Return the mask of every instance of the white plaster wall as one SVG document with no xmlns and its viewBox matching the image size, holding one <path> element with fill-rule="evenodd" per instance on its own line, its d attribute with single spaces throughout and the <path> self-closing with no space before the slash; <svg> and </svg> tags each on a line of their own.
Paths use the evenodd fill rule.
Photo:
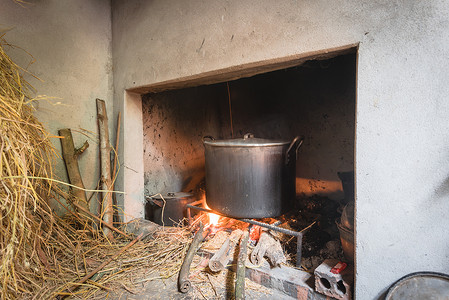
<svg viewBox="0 0 449 300">
<path fill-rule="evenodd" d="M 80 146 L 87 139 L 91 145 L 79 160 L 81 174 L 86 188 L 95 189 L 99 176 L 99 168 L 95 98 L 105 99 L 110 115 L 110 127 L 111 141 L 114 137 L 115 120 L 111 118 L 113 109 L 112 104 L 111 8 L 110 1 L 92 1 L 88 0 L 66 1 L 55 0 L 37 1 L 30 0 L 28 4 L 20 5 L 11 0 L 0 0 L 0 30 L 10 29 L 4 37 L 8 42 L 27 51 L 35 58 L 35 62 L 28 67 L 29 71 L 39 77 L 40 81 L 28 77 L 38 94 L 58 98 L 48 101 L 40 101 L 36 106 L 36 115 L 52 135 L 57 135 L 60 128 L 71 128 L 76 146 Z M 22 51 L 9 49 L 8 53 L 23 67 L 27 67 L 31 58 Z M 62 158 L 56 158 L 56 175 L 64 181 L 68 181 Z M 53 142 L 60 154 L 60 141 L 56 138 Z M 63 213 L 62 207 L 55 207 L 59 213 Z M 95 205 L 92 200 L 91 210 L 96 210 Z M 80 131 L 86 133 L 90 138 L 83 135 Z"/>
<path fill-rule="evenodd" d="M 123 90 L 234 66 L 355 43 L 359 43 L 356 145 L 356 189 L 357 205 L 356 228 L 356 295 L 358 299 L 377 299 L 395 280 L 410 272 L 424 270 L 447 272 L 449 265 L 449 242 L 447 229 L 449 224 L 449 125 L 446 118 L 449 114 L 449 78 L 446 73 L 449 66 L 449 2 L 440 0 L 418 1 L 374 1 L 370 0 L 312 1 L 283 0 L 277 1 L 207 1 L 193 0 L 151 1 L 136 0 L 132 1 L 113 1 L 113 45 L 115 96 L 115 113 L 123 108 Z M 138 126 L 129 119 L 130 125 Z"/>
</svg>

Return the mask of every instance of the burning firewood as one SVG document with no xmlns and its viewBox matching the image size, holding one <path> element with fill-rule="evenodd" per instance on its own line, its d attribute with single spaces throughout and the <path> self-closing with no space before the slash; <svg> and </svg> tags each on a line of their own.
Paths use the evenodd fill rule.
<svg viewBox="0 0 449 300">
<path fill-rule="evenodd" d="M 230 259 L 230 257 L 232 250 L 235 246 L 243 233 L 243 231 L 239 229 L 232 231 L 231 235 L 225 240 L 225 241 L 217 252 L 212 257 L 209 262 L 209 266 L 210 270 L 214 272 L 218 272 L 224 269 L 228 263 Z"/>
<path fill-rule="evenodd" d="M 267 231 L 263 231 L 260 236 L 259 242 L 257 244 L 250 256 L 250 260 L 252 264 L 259 265 L 262 263 L 262 259 L 266 256 L 273 267 L 279 266 L 281 264 L 286 262 L 286 258 L 281 245 L 280 242 Z"/>
</svg>

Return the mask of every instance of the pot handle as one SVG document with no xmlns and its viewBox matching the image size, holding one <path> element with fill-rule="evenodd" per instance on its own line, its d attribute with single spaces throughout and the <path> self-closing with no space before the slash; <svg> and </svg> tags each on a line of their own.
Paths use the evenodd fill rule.
<svg viewBox="0 0 449 300">
<path fill-rule="evenodd" d="M 290 154 L 291 150 L 295 147 L 295 154 L 297 159 L 297 157 L 299 148 L 300 148 L 304 141 L 304 136 L 296 136 L 292 141 L 286 153 L 286 159 L 285 164 L 287 165 L 290 161 Z"/>
<path fill-rule="evenodd" d="M 207 139 L 209 139 L 213 141 L 216 139 L 212 136 L 203 136 L 202 140 L 203 142 Z"/>
<path fill-rule="evenodd" d="M 254 138 L 254 134 L 250 133 L 246 133 L 243 138 L 245 140 L 249 138 Z"/>
<path fill-rule="evenodd" d="M 153 205 L 155 205 L 162 208 L 163 206 L 163 202 L 164 201 L 160 200 L 149 198 L 150 199 L 146 199 Z"/>
</svg>

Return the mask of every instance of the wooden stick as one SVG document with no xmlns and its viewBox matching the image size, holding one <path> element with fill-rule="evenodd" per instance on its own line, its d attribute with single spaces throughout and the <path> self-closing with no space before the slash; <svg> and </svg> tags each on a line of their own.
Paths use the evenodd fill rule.
<svg viewBox="0 0 449 300">
<path fill-rule="evenodd" d="M 190 270 L 190 266 L 193 260 L 194 255 L 200 246 L 204 238 L 203 233 L 203 225 L 200 221 L 200 228 L 196 233 L 192 242 L 188 250 L 184 260 L 181 267 L 178 278 L 178 290 L 183 293 L 187 293 L 191 288 L 191 283 L 189 279 L 188 280 Z"/>
<path fill-rule="evenodd" d="M 113 188 L 115 191 L 115 186 L 116 172 L 118 157 L 118 151 L 120 134 L 121 118 L 121 112 L 119 111 L 117 119 L 116 139 L 114 155 L 114 160 L 112 174 L 111 174 L 113 182 L 112 183 Z M 113 206 L 117 207 L 117 205 L 116 194 L 112 194 Z M 114 212 L 114 216 L 116 220 L 119 220 L 118 212 L 117 208 Z"/>
<path fill-rule="evenodd" d="M 243 231 L 239 229 L 232 231 L 231 235 L 225 240 L 225 241 L 217 252 L 212 257 L 209 262 L 209 269 L 214 272 L 218 272 L 224 269 L 228 263 L 230 259 L 231 250 L 234 248 L 239 239 L 243 233 Z"/>
<path fill-rule="evenodd" d="M 127 238 L 131 238 L 131 236 L 130 236 L 124 232 L 106 223 L 98 217 L 91 213 L 92 212 L 86 211 L 81 207 L 74 204 L 76 206 L 81 210 L 83 211 L 91 217 L 93 218 L 100 223 L 106 226 L 113 231 L 114 231 L 122 235 Z"/>
<path fill-rule="evenodd" d="M 208 263 L 209 269 L 213 272 L 218 272 L 224 269 L 227 264 L 229 260 L 230 244 L 230 238 L 228 237 L 224 242 L 220 248 L 212 257 L 209 261 L 209 265 Z"/>
<path fill-rule="evenodd" d="M 118 113 L 117 122 L 116 137 L 115 150 L 114 161 L 113 165 L 112 178 L 115 179 L 116 173 L 117 161 L 119 142 L 120 133 L 121 119 L 121 112 Z"/>
<path fill-rule="evenodd" d="M 249 233 L 246 229 L 241 239 L 240 243 L 238 259 L 237 264 L 236 278 L 235 289 L 235 299 L 237 300 L 241 300 L 245 299 L 245 271 L 246 269 L 245 264 L 247 256 L 247 246 L 249 237 Z"/>
<path fill-rule="evenodd" d="M 102 190 L 108 190 L 108 191 L 112 189 L 111 180 L 110 155 L 111 148 L 109 140 L 108 121 L 106 110 L 105 101 L 100 99 L 96 99 L 97 109 L 97 116 L 99 129 L 100 145 L 101 176 L 101 186 Z M 103 226 L 103 232 L 108 238 L 112 238 L 112 232 L 110 228 L 113 224 L 113 208 L 112 195 L 110 192 L 106 192 L 103 196 L 102 207 L 102 213 L 104 222 L 111 226 Z"/>
<path fill-rule="evenodd" d="M 85 210 L 89 210 L 89 206 L 87 200 L 86 193 L 83 189 L 85 189 L 80 172 L 78 162 L 78 158 L 80 154 L 84 152 L 84 151 L 89 145 L 86 141 L 82 147 L 78 149 L 75 148 L 71 131 L 69 128 L 65 128 L 58 131 L 59 135 L 64 137 L 60 139 L 62 148 L 62 155 L 65 163 L 68 176 L 69 182 L 75 186 L 82 188 L 82 189 L 72 189 L 71 193 L 73 196 L 73 203 L 84 208 Z"/>
<path fill-rule="evenodd" d="M 73 287 L 69 288 L 64 292 L 59 293 L 59 294 L 63 294 L 72 293 L 81 285 L 111 262 L 118 257 L 124 252 L 134 245 L 143 235 L 143 233 L 142 233 L 127 245 L 123 247 L 120 251 L 113 256 L 107 260 L 105 261 L 96 268 L 89 273 L 76 283 L 75 283 Z"/>
<path fill-rule="evenodd" d="M 262 231 L 260 238 L 256 246 L 253 250 L 250 256 L 250 260 L 254 265 L 260 265 L 265 255 L 273 266 L 278 266 L 281 264 L 286 262 L 286 258 L 281 245 L 279 241 L 272 236 L 268 231 Z"/>
</svg>

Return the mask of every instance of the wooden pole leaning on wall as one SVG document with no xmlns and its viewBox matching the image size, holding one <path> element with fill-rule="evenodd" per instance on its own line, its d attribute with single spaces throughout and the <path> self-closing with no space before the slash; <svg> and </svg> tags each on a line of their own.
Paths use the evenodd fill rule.
<svg viewBox="0 0 449 300">
<path fill-rule="evenodd" d="M 75 148 L 71 131 L 69 128 L 59 129 L 58 133 L 61 137 L 62 155 L 65 163 L 69 181 L 71 184 L 81 188 L 82 189 L 72 189 L 71 193 L 73 197 L 72 202 L 73 200 L 75 211 L 77 212 L 82 216 L 86 216 L 85 212 L 79 210 L 76 206 L 82 207 L 85 211 L 89 211 L 89 207 L 85 191 L 83 190 L 85 187 L 83 183 L 79 168 L 78 161 L 79 156 L 87 149 L 89 145 L 87 141 L 81 147 L 77 149 Z"/>
<path fill-rule="evenodd" d="M 121 113 L 119 110 L 117 118 L 116 137 L 116 139 L 113 164 L 112 175 L 111 173 L 112 179 L 112 186 L 115 191 L 116 174 L 118 158 L 118 152 L 120 133 L 121 117 Z M 113 194 L 113 207 L 117 207 L 117 201 L 116 194 Z M 119 221 L 118 210 L 116 209 L 114 212 L 114 216 L 115 220 Z"/>
<path fill-rule="evenodd" d="M 100 162 L 101 168 L 100 175 L 101 189 L 103 190 L 112 191 L 111 168 L 110 158 L 111 146 L 109 141 L 108 120 L 106 110 L 105 101 L 100 99 L 96 99 L 97 115 L 99 129 L 100 151 Z M 102 196 L 102 208 L 101 212 L 103 221 L 110 226 L 103 226 L 103 232 L 108 238 L 112 238 L 112 231 L 108 227 L 113 225 L 113 216 L 114 212 L 113 209 L 112 192 L 105 192 Z"/>
</svg>

